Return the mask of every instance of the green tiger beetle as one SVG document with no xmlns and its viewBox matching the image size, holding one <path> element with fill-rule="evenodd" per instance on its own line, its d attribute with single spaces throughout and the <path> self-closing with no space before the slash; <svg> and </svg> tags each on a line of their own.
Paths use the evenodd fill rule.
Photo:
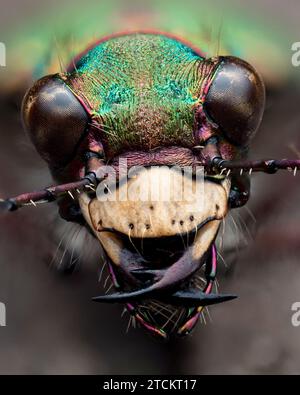
<svg viewBox="0 0 300 395">
<path fill-rule="evenodd" d="M 265 104 L 265 91 L 263 79 L 253 66 L 238 57 L 228 55 L 207 57 L 200 49 L 173 34 L 156 31 L 139 30 L 107 36 L 91 45 L 72 60 L 66 70 L 39 78 L 27 92 L 23 101 L 22 114 L 24 125 L 37 151 L 47 163 L 56 185 L 37 192 L 27 193 L 1 201 L 1 210 L 15 211 L 19 207 L 57 200 L 61 218 L 87 227 L 104 249 L 115 292 L 95 297 L 95 302 L 123 304 L 138 324 L 150 332 L 164 338 L 174 334 L 183 335 L 191 332 L 206 306 L 234 299 L 236 295 L 216 293 L 214 287 L 217 269 L 217 253 L 215 241 L 221 224 L 229 210 L 246 205 L 250 195 L 250 172 L 274 173 L 278 170 L 287 169 L 295 173 L 300 167 L 300 160 L 265 160 L 253 161 L 248 158 L 250 144 L 261 122 Z M 179 200 L 150 199 L 138 200 L 136 195 L 159 182 L 166 190 L 170 173 L 172 177 L 172 190 L 179 190 L 182 184 L 186 168 L 190 168 L 190 195 Z M 128 170 L 139 168 L 130 178 L 119 163 L 125 163 Z M 131 189 L 134 199 L 116 199 Z M 200 185 L 203 196 L 194 196 L 191 191 Z M 204 169 L 203 178 L 196 178 L 198 168 Z"/>
</svg>

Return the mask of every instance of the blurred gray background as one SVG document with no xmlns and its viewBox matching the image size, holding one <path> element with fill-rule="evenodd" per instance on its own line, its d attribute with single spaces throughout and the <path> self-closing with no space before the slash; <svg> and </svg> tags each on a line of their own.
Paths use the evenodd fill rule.
<svg viewBox="0 0 300 395">
<path fill-rule="evenodd" d="M 288 172 L 271 176 L 262 174 L 253 176 L 252 197 L 247 209 L 241 209 L 234 217 L 238 225 L 231 224 L 236 240 L 246 239 L 248 246 L 228 256 L 229 268 L 221 271 L 220 283 L 222 290 L 239 294 L 239 299 L 231 303 L 210 308 L 212 320 L 198 327 L 191 337 L 162 343 L 133 328 L 127 332 L 128 316 L 120 317 L 121 307 L 94 304 L 89 300 L 102 290 L 98 282 L 100 260 L 94 256 L 82 256 L 79 270 L 70 276 L 57 272 L 55 266 L 62 256 L 61 250 L 53 262 L 53 256 L 62 237 L 67 233 L 80 241 L 83 236 L 75 229 L 63 224 L 55 218 L 56 210 L 54 205 L 25 209 L 0 217 L 0 302 L 5 302 L 7 309 L 7 327 L 0 327 L 0 373 L 41 374 L 65 373 L 70 374 L 197 374 L 209 373 L 230 374 L 236 373 L 255 374 L 300 373 L 300 329 L 291 325 L 291 304 L 300 300 L 300 199 L 299 175 L 295 178 Z M 45 165 L 34 151 L 23 131 L 14 101 L 2 99 L 0 114 L 0 196 L 6 197 L 41 187 L 51 182 Z M 295 84 L 288 84 L 269 98 L 265 119 L 253 146 L 252 157 L 295 157 L 300 149 L 300 132 L 299 93 Z M 300 5 L 299 0 L 257 0 L 250 2 L 230 1 L 244 7 L 245 14 L 250 9 L 284 31 L 289 27 L 291 42 L 300 41 L 299 21 Z M 5 31 L 9 26 L 47 9 L 47 1 L 25 0 L 0 0 L 0 32 Z M 51 3 L 62 4 L 62 0 Z M 69 258 L 67 251 L 64 259 Z"/>
</svg>

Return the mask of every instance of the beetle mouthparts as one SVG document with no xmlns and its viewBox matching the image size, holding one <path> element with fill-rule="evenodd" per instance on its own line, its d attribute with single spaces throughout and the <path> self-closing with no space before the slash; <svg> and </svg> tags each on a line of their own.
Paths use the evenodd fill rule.
<svg viewBox="0 0 300 395">
<path fill-rule="evenodd" d="M 159 295 L 160 300 L 171 304 L 176 305 L 191 307 L 206 306 L 219 303 L 225 302 L 237 298 L 237 295 L 225 294 L 217 294 L 213 293 L 207 294 L 203 292 L 196 289 L 190 290 L 181 290 L 174 293 L 163 295 Z M 110 295 L 106 295 L 95 297 L 91 300 L 98 302 L 105 303 L 124 303 L 131 302 L 137 299 L 138 295 L 143 295 L 143 293 L 139 291 L 137 292 L 123 292 L 114 293 Z M 155 297 L 155 293 L 150 296 Z"/>
</svg>

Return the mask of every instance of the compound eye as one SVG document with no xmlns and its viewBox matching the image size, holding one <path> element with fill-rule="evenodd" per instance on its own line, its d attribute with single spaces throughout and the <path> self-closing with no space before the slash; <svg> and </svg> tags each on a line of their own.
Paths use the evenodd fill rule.
<svg viewBox="0 0 300 395">
<path fill-rule="evenodd" d="M 87 129 L 89 121 L 89 117 L 87 113 L 76 97 L 64 82 L 60 79 L 58 75 L 51 75 L 43 78 L 37 81 L 33 87 L 27 93 L 23 101 L 22 112 L 23 120 L 30 137 L 41 157 L 49 163 L 53 167 L 61 167 L 67 164 L 75 153 L 78 144 Z"/>
<path fill-rule="evenodd" d="M 262 79 L 251 65 L 241 59 L 233 57 L 221 57 L 220 63 L 217 70 L 206 97 L 204 107 L 206 113 L 211 120 L 218 125 L 221 130 L 230 142 L 237 145 L 247 145 L 259 127 L 263 114 L 265 102 L 265 91 Z"/>
</svg>

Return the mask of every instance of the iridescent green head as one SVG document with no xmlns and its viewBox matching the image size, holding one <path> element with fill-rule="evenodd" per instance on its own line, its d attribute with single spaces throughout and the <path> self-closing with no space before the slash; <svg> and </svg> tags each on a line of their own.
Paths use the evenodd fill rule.
<svg viewBox="0 0 300 395">
<path fill-rule="evenodd" d="M 203 94 L 203 88 L 207 85 L 214 69 L 214 62 L 205 62 L 201 55 L 178 40 L 157 34 L 136 34 L 116 37 L 98 44 L 84 55 L 76 64 L 72 72 L 67 77 L 66 82 L 83 100 L 93 115 L 94 120 L 103 127 L 102 139 L 109 157 L 129 150 L 147 150 L 162 146 L 178 145 L 191 148 L 194 144 L 194 131 L 195 115 Z"/>
<path fill-rule="evenodd" d="M 264 103 L 264 91 L 262 82 L 252 67 L 248 64 L 236 58 L 220 57 L 205 59 L 200 52 L 175 38 L 160 34 L 135 33 L 110 37 L 101 41 L 74 60 L 67 74 L 61 74 L 40 80 L 28 94 L 29 99 L 42 90 L 47 89 L 47 84 L 53 85 L 53 80 L 64 81 L 64 90 L 72 92 L 85 110 L 88 119 L 86 128 L 75 134 L 67 133 L 73 141 L 68 141 L 68 152 L 73 146 L 75 156 L 79 141 L 88 137 L 89 131 L 93 130 L 93 134 L 103 145 L 106 157 L 110 159 L 124 152 L 136 150 L 151 150 L 159 147 L 178 146 L 192 149 L 196 145 L 200 145 L 212 135 L 217 133 L 221 143 L 225 143 L 223 150 L 225 155 L 239 155 L 234 146 L 245 148 L 259 125 L 262 115 Z M 57 135 L 46 133 L 36 119 L 31 124 L 31 119 L 39 109 L 37 104 L 33 107 L 25 101 L 24 118 L 29 130 L 34 130 L 31 136 L 39 151 L 53 168 L 60 165 L 57 157 L 53 158 L 48 152 L 51 144 L 51 139 L 64 141 L 65 125 L 57 125 Z M 62 154 L 65 163 L 69 156 Z M 58 82 L 59 92 L 63 86 Z"/>
</svg>

